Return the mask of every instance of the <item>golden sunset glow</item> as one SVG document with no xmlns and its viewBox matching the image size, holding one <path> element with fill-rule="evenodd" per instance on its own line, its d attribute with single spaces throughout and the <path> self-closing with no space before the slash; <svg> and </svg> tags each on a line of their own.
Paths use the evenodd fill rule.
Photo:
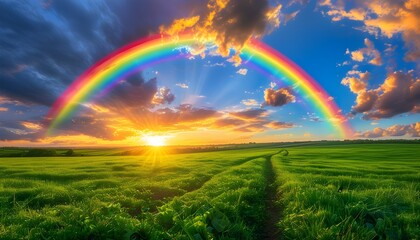
<svg viewBox="0 0 420 240">
<path fill-rule="evenodd" d="M 169 137 L 165 136 L 145 136 L 141 139 L 147 144 L 145 145 L 157 147 L 164 146 L 166 145 L 166 139 Z"/>
</svg>

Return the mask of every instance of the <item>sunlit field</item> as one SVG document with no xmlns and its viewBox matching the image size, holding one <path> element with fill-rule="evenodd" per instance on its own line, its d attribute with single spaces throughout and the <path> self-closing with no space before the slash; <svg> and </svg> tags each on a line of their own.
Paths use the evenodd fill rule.
<svg viewBox="0 0 420 240">
<path fill-rule="evenodd" d="M 282 206 L 283 212 L 278 224 L 285 239 L 419 239 L 420 232 L 420 149 L 418 144 L 353 144 L 349 145 L 330 145 L 314 147 L 297 147 L 290 150 L 289 158 L 274 156 L 272 160 L 277 176 L 277 182 L 279 197 L 277 203 Z"/>
<path fill-rule="evenodd" d="M 57 151 L 55 157 L 0 157 L 0 239 L 277 239 L 417 239 L 420 235 L 420 149 L 418 144 L 398 143 L 378 143 L 362 144 L 329 142 L 313 144 L 243 145 L 238 149 L 216 150 L 204 152 L 176 154 L 165 152 L 163 148 L 152 148 L 138 156 L 129 156 L 126 150 L 74 150 L 71 155 L 65 150 Z M 5 155 L 23 150 L 0 150 Z"/>
</svg>

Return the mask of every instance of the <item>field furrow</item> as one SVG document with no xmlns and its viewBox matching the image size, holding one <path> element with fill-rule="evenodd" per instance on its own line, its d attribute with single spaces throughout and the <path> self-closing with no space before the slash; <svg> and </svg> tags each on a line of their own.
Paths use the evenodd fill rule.
<svg viewBox="0 0 420 240">
<path fill-rule="evenodd" d="M 147 218 L 143 221 L 144 227 L 137 232 L 148 239 L 205 239 L 224 238 L 247 239 L 255 239 L 262 226 L 265 215 L 265 200 L 264 202 L 266 180 L 264 175 L 266 158 L 256 158 L 248 161 L 240 165 L 232 167 L 228 170 L 215 176 L 209 181 L 204 184 L 203 187 L 197 190 L 175 198 L 159 208 L 159 212 Z"/>
<path fill-rule="evenodd" d="M 158 207 L 170 201 L 177 196 L 182 196 L 187 193 L 196 191 L 221 173 L 228 171 L 232 168 L 240 166 L 254 159 L 275 152 L 271 149 L 255 149 L 251 151 L 223 151 L 207 153 L 181 154 L 156 157 L 141 156 L 131 157 L 113 156 L 57 158 L 2 158 L 0 164 L 0 220 L 2 227 L 0 231 L 0 239 L 17 239 L 25 237 L 29 239 L 37 239 L 52 231 L 56 232 L 51 239 L 78 239 L 90 236 L 118 238 L 135 230 L 147 216 L 157 212 Z"/>
<path fill-rule="evenodd" d="M 266 217 L 263 226 L 262 231 L 260 235 L 262 239 L 271 240 L 280 238 L 280 230 L 277 225 L 277 224 L 280 219 L 281 214 L 281 210 L 280 206 L 277 202 L 280 196 L 277 192 L 276 174 L 273 167 L 272 162 L 272 158 L 276 155 L 271 155 L 273 156 L 266 157 L 265 166 L 265 174 L 266 179 L 265 194 L 265 203 Z"/>
<path fill-rule="evenodd" d="M 246 148 L 234 150 L 176 154 L 153 154 L 141 156 L 101 156 L 0 158 L 0 239 L 156 239 L 386 239 L 416 239 L 420 234 L 420 184 L 419 161 L 420 149 L 415 144 L 374 144 L 364 145 L 339 143 L 320 143 L 312 145 L 305 143 L 287 144 L 289 152 L 281 150 L 286 145 Z"/>
</svg>

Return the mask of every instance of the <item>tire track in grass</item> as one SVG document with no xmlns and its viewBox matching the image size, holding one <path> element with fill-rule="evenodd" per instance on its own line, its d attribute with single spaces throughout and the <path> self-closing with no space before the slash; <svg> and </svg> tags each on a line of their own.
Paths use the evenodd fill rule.
<svg viewBox="0 0 420 240">
<path fill-rule="evenodd" d="M 226 167 L 225 169 L 214 174 L 208 178 L 202 179 L 205 180 L 194 184 L 194 187 L 188 188 L 182 190 L 186 190 L 186 192 L 178 195 L 179 194 L 174 193 L 169 195 L 165 194 L 158 194 L 152 196 L 153 200 L 159 203 L 152 207 L 150 213 L 154 214 L 158 212 L 158 208 L 163 205 L 167 202 L 170 202 L 173 198 L 177 197 L 181 197 L 186 194 L 200 189 L 208 182 L 214 178 L 214 177 L 222 174 L 226 172 L 235 167 L 240 166 L 247 163 L 247 162 L 260 158 L 270 159 L 273 155 L 278 154 L 276 153 L 272 154 L 264 154 L 245 158 L 237 161 L 236 163 Z M 131 216 L 135 216 L 139 213 L 135 213 L 135 214 Z"/>
<path fill-rule="evenodd" d="M 280 230 L 277 225 L 278 222 L 281 215 L 281 209 L 277 202 L 279 197 L 277 193 L 276 175 L 273 168 L 272 161 L 273 156 L 280 153 L 281 151 L 277 153 L 266 157 L 265 168 L 266 185 L 265 190 L 266 198 L 265 202 L 266 206 L 266 220 L 265 220 L 261 235 L 261 239 L 272 240 L 280 239 Z"/>
<path fill-rule="evenodd" d="M 216 176 L 224 173 L 228 171 L 232 168 L 242 165 L 248 162 L 258 158 L 269 158 L 276 154 L 263 154 L 261 155 L 260 155 L 249 157 L 239 160 L 234 164 L 227 166 L 226 167 L 224 170 L 219 171 L 215 173 L 211 176 L 203 181 L 197 184 L 196 182 L 194 186 L 195 187 L 188 187 L 185 189 L 183 190 L 186 190 L 186 193 L 194 191 L 199 189 L 202 188 L 205 183 L 209 181 Z M 180 195 L 181 196 L 184 194 Z"/>
<path fill-rule="evenodd" d="M 179 198 L 165 204 L 159 211 L 159 213 L 149 218 L 154 223 L 158 223 L 155 227 L 155 234 L 166 233 L 170 232 L 171 236 L 168 239 L 178 239 L 178 237 L 187 236 L 191 239 L 260 239 L 259 229 L 261 228 L 264 219 L 265 177 L 265 164 L 267 153 L 266 157 L 254 158 L 249 161 L 232 167 L 222 173 L 215 175 L 212 179 L 201 188 L 180 197 Z M 162 239 L 157 236 L 150 239 Z"/>
</svg>

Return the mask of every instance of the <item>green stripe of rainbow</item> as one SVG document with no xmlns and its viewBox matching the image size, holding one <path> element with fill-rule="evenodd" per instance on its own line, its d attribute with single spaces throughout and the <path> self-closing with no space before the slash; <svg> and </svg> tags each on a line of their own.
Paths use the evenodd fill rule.
<svg viewBox="0 0 420 240">
<path fill-rule="evenodd" d="M 175 41 L 173 37 L 164 35 L 157 35 L 137 41 L 122 48 L 111 54 L 91 67 L 70 85 L 54 104 L 48 113 L 47 118 L 50 122 L 47 134 L 51 134 L 57 127 L 76 112 L 78 105 L 88 101 L 105 89 L 112 87 L 117 82 L 135 71 L 138 71 L 152 65 L 171 60 L 175 58 L 189 55 L 179 49 L 186 48 L 196 43 L 192 34 L 183 34 L 178 36 Z M 298 85 L 298 89 L 305 95 L 315 108 L 319 110 L 323 115 L 338 131 L 341 137 L 352 137 L 352 130 L 350 126 L 345 120 L 336 104 L 319 84 L 294 63 L 273 49 L 258 40 L 251 40 L 244 48 L 242 52 L 241 57 L 257 65 L 274 76 L 285 76 L 289 83 Z"/>
</svg>

